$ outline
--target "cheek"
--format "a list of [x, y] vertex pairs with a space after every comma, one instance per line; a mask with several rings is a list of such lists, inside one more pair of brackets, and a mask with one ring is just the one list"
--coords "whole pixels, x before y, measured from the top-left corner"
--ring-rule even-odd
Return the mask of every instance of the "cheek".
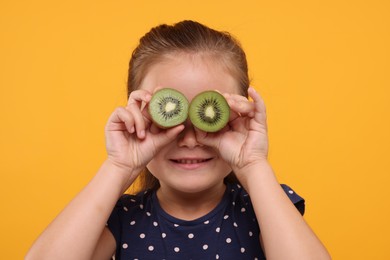
[[165, 163], [164, 155], [167, 154], [167, 150], [169, 150], [168, 146], [164, 147], [153, 157], [153, 158], [146, 166], [146, 167], [157, 179], [158, 175], [158, 174], [161, 170], [166, 168], [167, 166]]
[[161, 163], [159, 163], [156, 157], [150, 161], [147, 165], [146, 167], [149, 171], [151, 173], [157, 178], [158, 176], [154, 175], [159, 172], [159, 166], [161, 170]]
[[229, 175], [232, 171], [232, 168], [225, 162], [221, 160], [218, 165], [219, 170], [222, 176], [225, 177]]
[[225, 177], [229, 175], [233, 170], [228, 163], [224, 160], [222, 158], [219, 152], [217, 151], [214, 152], [218, 155], [218, 156], [215, 167], [218, 169], [219, 175]]

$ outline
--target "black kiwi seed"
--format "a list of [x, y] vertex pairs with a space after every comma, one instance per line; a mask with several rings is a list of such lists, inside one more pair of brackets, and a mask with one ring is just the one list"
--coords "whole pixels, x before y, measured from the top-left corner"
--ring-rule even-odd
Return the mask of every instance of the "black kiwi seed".
[[219, 93], [215, 91], [206, 91], [200, 93], [192, 99], [189, 109], [189, 116], [191, 121], [193, 125], [202, 130], [206, 132], [216, 132], [220, 130], [225, 127], [229, 120], [230, 112], [230, 108], [225, 98]]
[[148, 106], [150, 116], [155, 124], [162, 128], [169, 128], [178, 125], [182, 123], [187, 119], [188, 113], [188, 101], [184, 95], [178, 91], [174, 89], [168, 88], [164, 88], [159, 90], [154, 93]]

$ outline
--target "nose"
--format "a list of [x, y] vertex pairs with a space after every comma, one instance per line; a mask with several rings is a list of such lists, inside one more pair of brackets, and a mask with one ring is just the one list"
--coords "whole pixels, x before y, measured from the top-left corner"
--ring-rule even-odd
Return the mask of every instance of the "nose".
[[185, 128], [180, 134], [178, 137], [178, 146], [181, 147], [186, 147], [190, 149], [192, 149], [198, 146], [204, 146], [198, 142], [196, 138], [196, 135], [194, 127], [190, 121], [188, 120], [185, 124]]

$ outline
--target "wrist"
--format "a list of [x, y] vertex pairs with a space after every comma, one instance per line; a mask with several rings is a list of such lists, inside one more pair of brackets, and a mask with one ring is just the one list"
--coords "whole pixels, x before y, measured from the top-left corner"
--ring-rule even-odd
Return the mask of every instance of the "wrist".
[[239, 167], [233, 168], [234, 172], [239, 181], [244, 185], [244, 187], [248, 186], [248, 184], [252, 182], [256, 183], [260, 179], [266, 176], [270, 176], [275, 177], [274, 173], [270, 164], [268, 160], [266, 159], [260, 159], [258, 160], [253, 162], [243, 167], [237, 168]]
[[118, 172], [120, 174], [128, 174], [134, 171], [134, 167], [121, 163], [116, 160], [115, 160], [110, 156], [109, 155], [103, 164], [111, 168], [114, 172]]
[[104, 162], [101, 168], [101, 172], [102, 171], [104, 175], [108, 175], [112, 177], [111, 178], [115, 179], [116, 183], [121, 187], [122, 193], [128, 189], [128, 188], [134, 181], [137, 177], [141, 171], [141, 169], [137, 169], [127, 166], [120, 164], [109, 158], [107, 158]]
[[238, 174], [243, 173], [245, 174], [245, 172], [252, 171], [256, 169], [262, 168], [271, 167], [269, 162], [267, 158], [259, 158], [251, 162], [241, 166], [232, 166], [233, 171]]

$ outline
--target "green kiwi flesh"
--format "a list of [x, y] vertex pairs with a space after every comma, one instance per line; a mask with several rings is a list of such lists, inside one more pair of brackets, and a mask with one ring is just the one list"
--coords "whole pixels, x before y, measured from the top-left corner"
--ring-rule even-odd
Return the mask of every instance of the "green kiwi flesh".
[[164, 88], [155, 92], [152, 97], [149, 103], [148, 107], [149, 113], [152, 119], [155, 124], [162, 128], [168, 128], [173, 127], [182, 123], [187, 119], [188, 115], [188, 109], [189, 105], [188, 101], [184, 95], [178, 91], [174, 89], [168, 88]]
[[229, 120], [230, 112], [230, 108], [224, 96], [219, 93], [215, 91], [206, 91], [200, 93], [193, 98], [190, 104], [189, 111], [189, 117], [193, 125], [199, 129], [206, 132], [216, 132], [220, 130], [225, 127]]

